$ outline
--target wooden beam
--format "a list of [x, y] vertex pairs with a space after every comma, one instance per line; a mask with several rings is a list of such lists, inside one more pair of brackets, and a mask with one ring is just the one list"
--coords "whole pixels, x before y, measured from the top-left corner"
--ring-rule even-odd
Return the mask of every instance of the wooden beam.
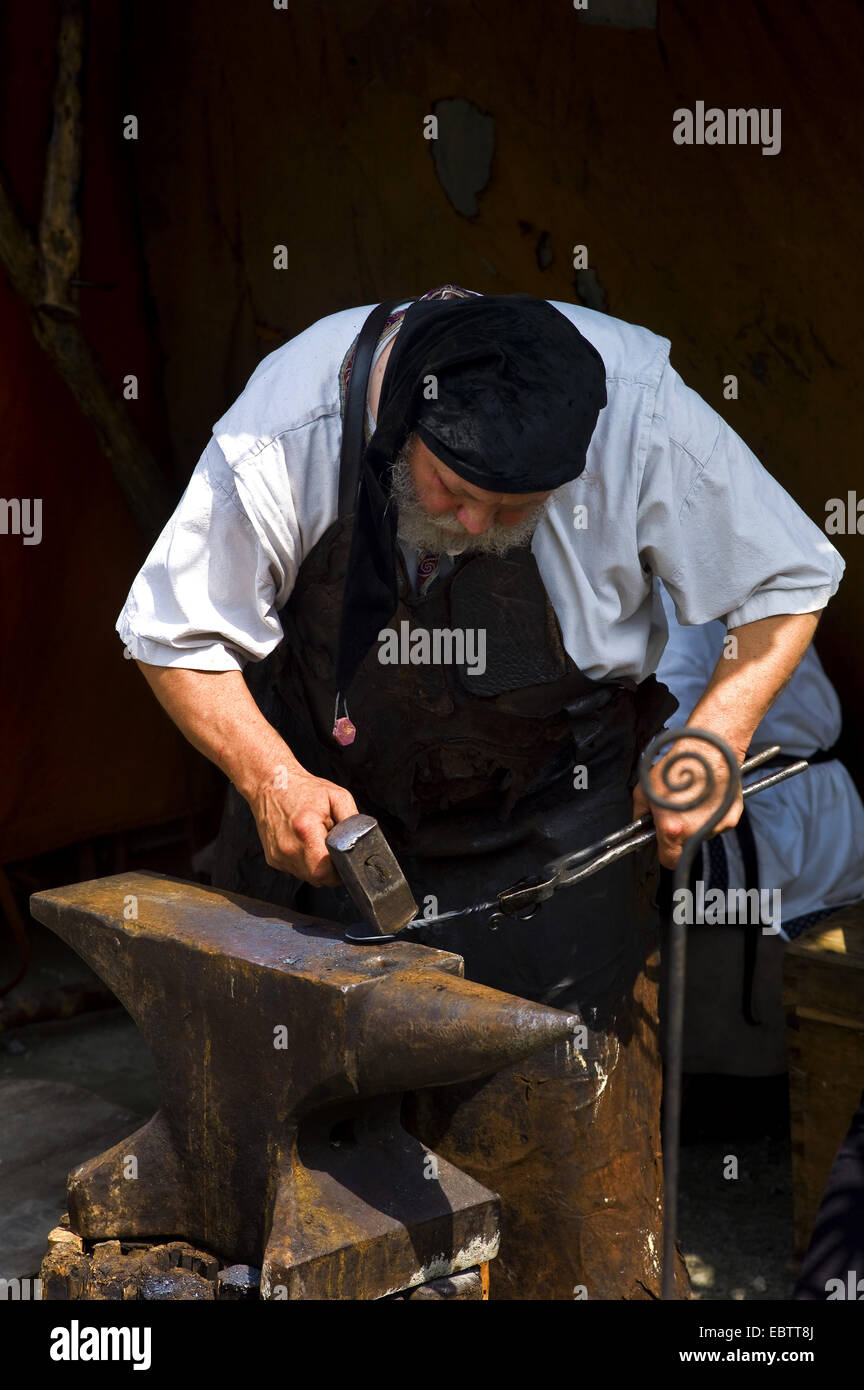
[[47, 155], [39, 236], [43, 275], [42, 306], [57, 312], [78, 315], [77, 292], [69, 285], [79, 269], [81, 243], [81, 219], [78, 205], [82, 162], [82, 112], [81, 81], [84, 47], [84, 18], [81, 0], [63, 0], [58, 34], [53, 126]]
[[35, 338], [53, 363], [92, 425], [133, 515], [146, 536], [156, 535], [174, 507], [167, 481], [128, 412], [117, 387], [109, 381], [80, 328], [74, 294], [70, 286], [80, 257], [80, 226], [77, 209], [81, 156], [80, 76], [83, 57], [83, 25], [78, 0], [69, 0], [61, 15], [54, 123], [48, 159], [38, 248], [18, 209], [7, 178], [0, 167], [0, 256], [12, 284], [27, 305]]

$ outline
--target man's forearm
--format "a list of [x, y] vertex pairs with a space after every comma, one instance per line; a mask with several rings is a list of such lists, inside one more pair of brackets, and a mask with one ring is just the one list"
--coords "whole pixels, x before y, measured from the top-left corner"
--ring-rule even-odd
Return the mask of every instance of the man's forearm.
[[[746, 624], [726, 634], [735, 638], [734, 646], [726, 645], [710, 680], [687, 721], [690, 726], [719, 734], [731, 747], [739, 763], [743, 762], [757, 727], [799, 663], [818, 625], [819, 612], [800, 615], [781, 615]], [[655, 807], [653, 811], [661, 863], [671, 868], [676, 864], [684, 840], [704, 824], [714, 806], [718, 805], [729, 777], [721, 753], [700, 741], [680, 740], [652, 770], [652, 780], [658, 793], [675, 799], [676, 780], [666, 783], [663, 775], [674, 771], [673, 759], [694, 752], [713, 769], [716, 781], [716, 795], [690, 813]], [[715, 834], [736, 826], [744, 804], [740, 794], [715, 828]], [[635, 820], [649, 807], [640, 785], [636, 787], [633, 802]], [[679, 792], [678, 800], [687, 801]]]
[[278, 767], [283, 766], [288, 770], [298, 769], [299, 765], [285, 742], [260, 712], [240, 671], [214, 672], [148, 665], [140, 661], [136, 663], [162, 706], [190, 743], [219, 767], [248, 801], [257, 788], [272, 780]]
[[759, 620], [729, 631], [724, 651], [705, 690], [690, 715], [689, 724], [716, 732], [728, 742], [742, 760], [758, 726], [780, 692], [791, 678], [814, 634], [821, 615], [821, 611], [799, 615], [784, 614]]
[[261, 714], [240, 672], [207, 672], [137, 663], [159, 702], [193, 746], [218, 765], [250, 805], [267, 864], [317, 886], [336, 886], [341, 882], [327, 851], [326, 834], [337, 822], [357, 813], [357, 806], [349, 790], [305, 770], [280, 735]]

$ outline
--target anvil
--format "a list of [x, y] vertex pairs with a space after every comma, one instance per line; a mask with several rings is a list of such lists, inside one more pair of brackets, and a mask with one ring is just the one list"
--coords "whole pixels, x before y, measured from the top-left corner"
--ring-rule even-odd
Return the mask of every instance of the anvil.
[[82, 956], [127, 1008], [149, 1046], [159, 1077], [161, 1109], [131, 1137], [73, 1170], [67, 1182], [71, 1228], [87, 1240], [181, 1237], [216, 1253], [226, 1264], [246, 1263], [262, 1267], [262, 1297], [296, 1299], [376, 1298], [485, 1261], [498, 1251], [498, 1204], [492, 1193], [407, 1134], [398, 1119], [402, 1092], [479, 1078], [553, 1044], [570, 1049], [579, 1018], [466, 981], [461, 957], [405, 941], [373, 949], [344, 942], [343, 926], [184, 880], [137, 871], [34, 894], [31, 912]]

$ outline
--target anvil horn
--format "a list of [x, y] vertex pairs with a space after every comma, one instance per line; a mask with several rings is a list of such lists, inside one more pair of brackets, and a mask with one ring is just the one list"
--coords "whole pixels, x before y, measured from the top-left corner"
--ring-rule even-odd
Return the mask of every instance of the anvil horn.
[[357, 1077], [360, 1094], [371, 1095], [445, 1084], [490, 1075], [510, 1063], [566, 1040], [572, 1036], [581, 1019], [455, 976], [423, 967], [391, 974], [366, 995], [361, 1006], [357, 1047]]

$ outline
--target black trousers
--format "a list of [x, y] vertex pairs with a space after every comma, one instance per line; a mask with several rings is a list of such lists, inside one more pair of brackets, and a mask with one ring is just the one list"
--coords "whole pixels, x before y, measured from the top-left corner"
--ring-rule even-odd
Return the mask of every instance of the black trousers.
[[[813, 1232], [793, 1296], [797, 1300], [826, 1300], [831, 1297], [864, 1299], [864, 1092], [845, 1138], [835, 1158], [817, 1215]], [[839, 1280], [841, 1285], [828, 1283], [832, 1280]]]

